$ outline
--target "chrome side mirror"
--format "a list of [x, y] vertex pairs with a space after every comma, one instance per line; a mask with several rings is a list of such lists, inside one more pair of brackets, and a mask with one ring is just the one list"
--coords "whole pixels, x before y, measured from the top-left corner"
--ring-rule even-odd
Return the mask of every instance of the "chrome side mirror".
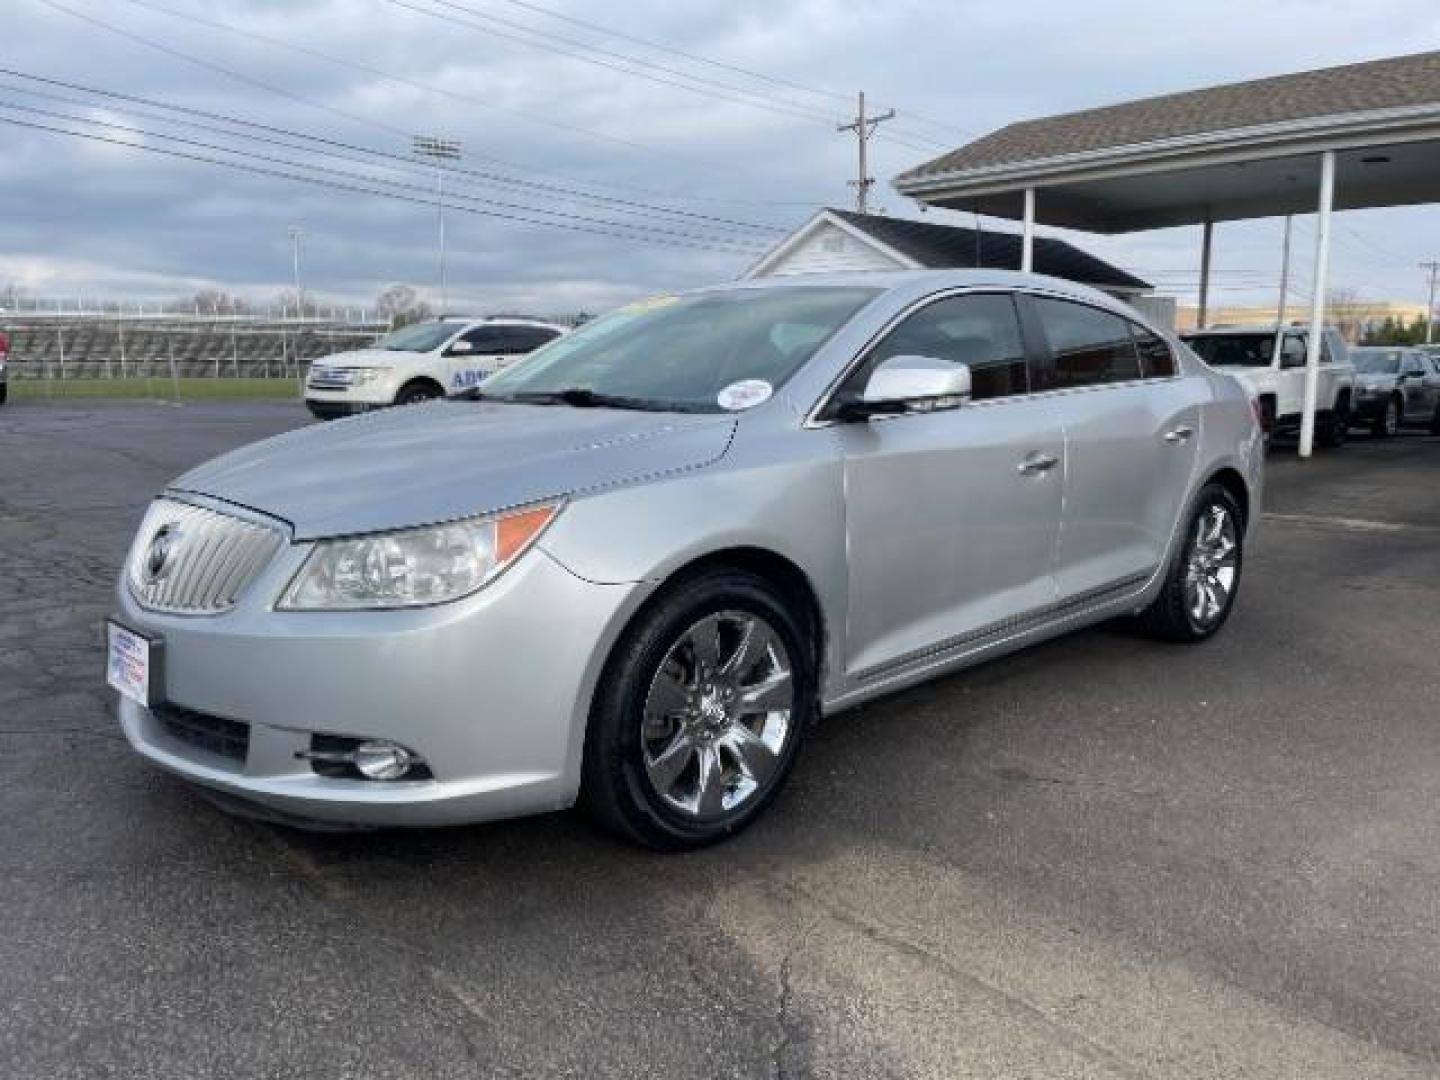
[[871, 374], [859, 398], [842, 404], [838, 413], [841, 419], [863, 419], [871, 416], [933, 411], [958, 407], [971, 396], [971, 372], [967, 364], [914, 355], [897, 355], [882, 362]]

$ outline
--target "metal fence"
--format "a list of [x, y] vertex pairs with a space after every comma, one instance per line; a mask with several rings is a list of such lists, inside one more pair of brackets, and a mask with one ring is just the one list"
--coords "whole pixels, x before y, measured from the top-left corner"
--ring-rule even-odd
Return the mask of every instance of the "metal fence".
[[387, 322], [347, 317], [200, 314], [137, 311], [133, 309], [105, 311], [7, 310], [0, 314], [0, 325], [11, 339], [10, 377], [17, 381], [36, 379], [59, 380], [134, 378], [300, 378], [311, 360], [330, 353], [362, 347], [390, 329]]

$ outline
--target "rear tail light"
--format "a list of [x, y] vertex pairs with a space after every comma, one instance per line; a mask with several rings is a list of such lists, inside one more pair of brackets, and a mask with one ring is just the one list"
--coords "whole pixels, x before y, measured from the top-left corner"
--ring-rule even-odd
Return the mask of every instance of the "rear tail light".
[[3, 361], [8, 355], [10, 348], [9, 339], [4, 333], [0, 333], [0, 361]]

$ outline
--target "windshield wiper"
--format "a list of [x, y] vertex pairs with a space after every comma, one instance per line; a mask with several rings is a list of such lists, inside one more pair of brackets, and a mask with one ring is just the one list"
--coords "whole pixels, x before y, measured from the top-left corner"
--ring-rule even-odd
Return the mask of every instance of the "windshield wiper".
[[651, 399], [601, 393], [588, 388], [575, 387], [552, 391], [517, 392], [506, 396], [504, 400], [528, 404], [561, 404], [579, 408], [610, 408], [649, 411], [675, 411], [675, 406], [668, 403]]

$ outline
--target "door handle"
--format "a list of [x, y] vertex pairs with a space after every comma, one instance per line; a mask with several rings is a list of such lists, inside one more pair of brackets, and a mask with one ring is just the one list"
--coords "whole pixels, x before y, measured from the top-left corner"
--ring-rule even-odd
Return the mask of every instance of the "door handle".
[[1038, 453], [1027, 456], [1017, 467], [1017, 471], [1023, 476], [1031, 476], [1043, 474], [1053, 468], [1059, 461], [1058, 457], [1049, 454]]
[[1182, 444], [1188, 441], [1194, 435], [1194, 429], [1187, 426], [1181, 426], [1166, 432], [1163, 436], [1163, 440], [1168, 443], [1173, 444]]

